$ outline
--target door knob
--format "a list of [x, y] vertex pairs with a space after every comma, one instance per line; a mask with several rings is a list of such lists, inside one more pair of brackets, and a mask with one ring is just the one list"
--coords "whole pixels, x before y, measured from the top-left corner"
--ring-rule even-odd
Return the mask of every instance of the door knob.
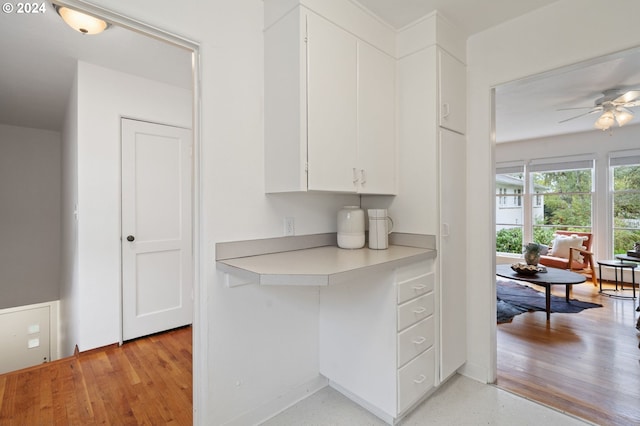
[[132, 242], [135, 240], [135, 237], [131, 235], [127, 236], [127, 241]]

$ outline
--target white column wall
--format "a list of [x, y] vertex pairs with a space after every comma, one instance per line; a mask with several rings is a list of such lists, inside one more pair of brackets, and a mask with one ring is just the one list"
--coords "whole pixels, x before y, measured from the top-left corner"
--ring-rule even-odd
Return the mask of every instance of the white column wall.
[[[468, 362], [463, 373], [481, 381], [492, 382], [495, 378], [495, 270], [494, 201], [495, 197], [494, 178], [494, 144], [491, 139], [491, 89], [497, 85], [606, 54], [640, 45], [640, 29], [635, 22], [640, 10], [640, 2], [625, 0], [617, 2], [615, 8], [604, 8], [598, 0], [562, 0], [473, 36], [467, 42], [468, 91], [468, 173], [469, 177], [468, 204], [475, 210], [468, 220], [469, 237], [467, 270], [470, 281], [468, 287]], [[616, 31], [598, 31], [603, 28], [612, 28]]]
[[78, 132], [78, 115], [77, 70], [69, 97], [62, 132], [62, 167], [61, 216], [61, 241], [60, 308], [59, 345], [61, 357], [71, 356], [78, 341], [78, 331], [80, 327], [79, 314], [79, 306], [80, 292], [78, 278], [78, 234], [76, 212], [78, 200], [78, 166], [77, 162]]

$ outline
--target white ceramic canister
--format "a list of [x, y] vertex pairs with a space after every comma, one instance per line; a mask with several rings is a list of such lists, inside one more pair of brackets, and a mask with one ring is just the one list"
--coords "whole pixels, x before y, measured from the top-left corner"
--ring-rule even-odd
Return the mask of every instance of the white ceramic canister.
[[388, 249], [388, 236], [393, 227], [393, 222], [387, 213], [387, 209], [368, 209], [369, 225], [369, 240], [368, 245], [370, 249]]
[[338, 211], [337, 218], [338, 231], [337, 234], [337, 243], [340, 248], [351, 249], [358, 249], [364, 247], [365, 243], [365, 228], [364, 211], [357, 206], [346, 206]]

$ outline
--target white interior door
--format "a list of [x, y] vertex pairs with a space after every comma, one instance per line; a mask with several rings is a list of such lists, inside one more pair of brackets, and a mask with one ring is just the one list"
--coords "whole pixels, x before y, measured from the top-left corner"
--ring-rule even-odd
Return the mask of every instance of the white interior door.
[[193, 311], [192, 290], [192, 134], [191, 130], [122, 118], [122, 291], [123, 341], [193, 323]]

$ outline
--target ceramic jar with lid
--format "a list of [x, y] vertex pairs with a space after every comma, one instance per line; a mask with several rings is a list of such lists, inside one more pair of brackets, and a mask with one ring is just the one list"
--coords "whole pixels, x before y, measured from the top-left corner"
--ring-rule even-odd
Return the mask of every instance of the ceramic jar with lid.
[[337, 237], [338, 247], [348, 249], [358, 249], [364, 247], [365, 243], [365, 222], [364, 211], [357, 206], [345, 206], [337, 213], [337, 229], [338, 227]]

